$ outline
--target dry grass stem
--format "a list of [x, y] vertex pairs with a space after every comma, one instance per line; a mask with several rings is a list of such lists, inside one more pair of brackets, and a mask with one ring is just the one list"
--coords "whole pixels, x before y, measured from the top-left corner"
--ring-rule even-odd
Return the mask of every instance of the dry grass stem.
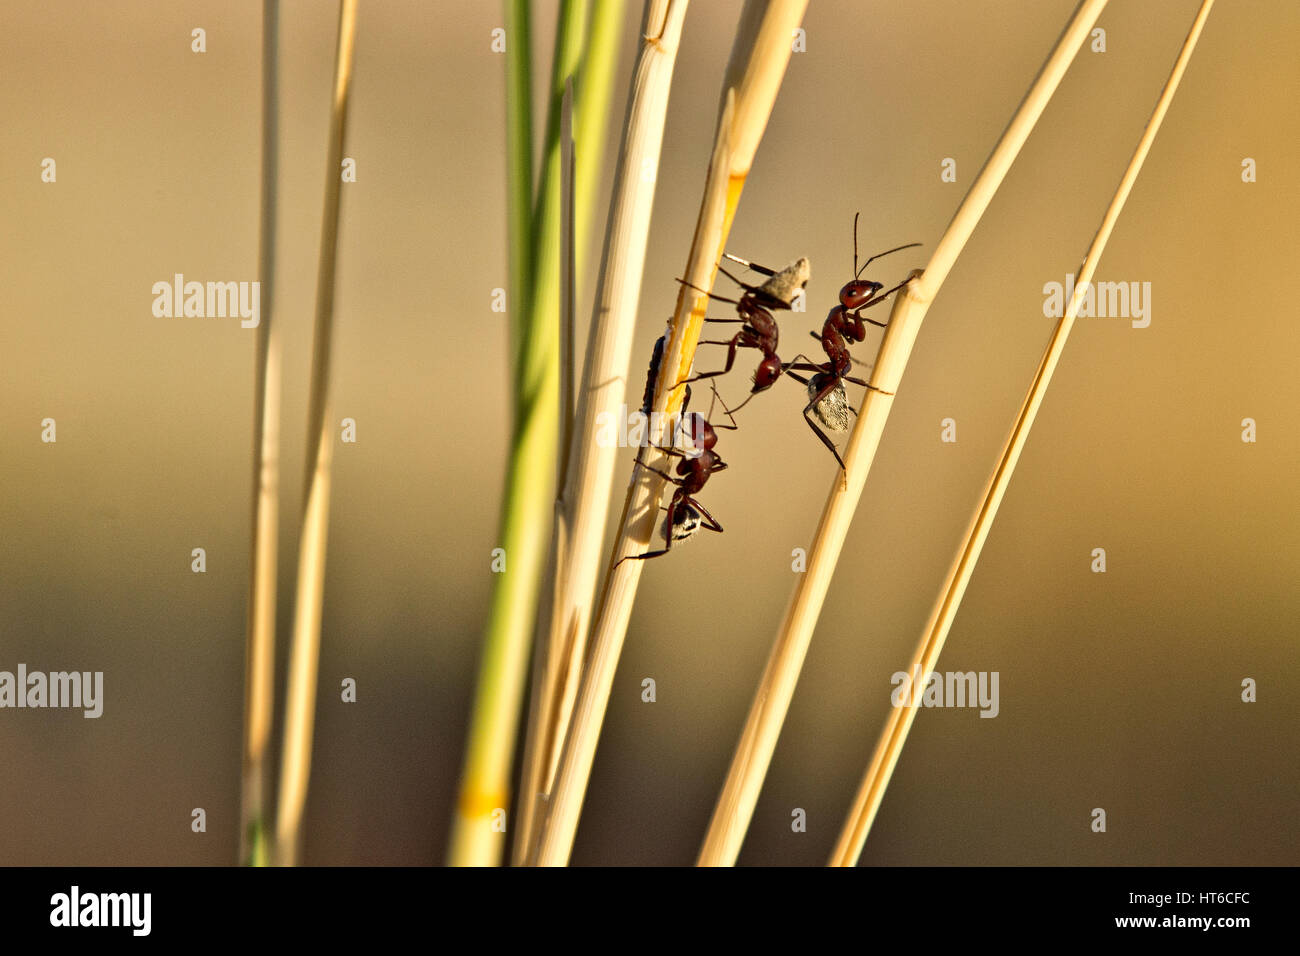
[[[559, 8], [540, 175], [532, 217], [531, 282], [527, 300], [512, 307], [512, 351], [515, 357], [513, 424], [498, 543], [508, 558], [508, 567], [494, 579], [447, 861], [456, 866], [499, 865], [505, 850], [505, 835], [494, 823], [498, 812], [509, 812], [512, 767], [540, 597], [548, 593], [543, 583], [547, 571], [555, 497], [554, 487], [560, 454], [556, 438], [560, 425], [561, 273], [569, 268], [561, 250], [561, 115], [567, 82], [577, 76], [573, 123], [580, 125], [585, 114], [596, 129], [584, 128], [592, 143], [575, 143], [575, 164], [581, 169], [584, 150], [603, 147], [604, 113], [592, 118], [590, 104], [608, 102], [597, 88], [610, 83], [614, 57], [596, 53], [596, 48], [614, 44], [620, 17], [610, 14], [611, 6], [603, 3], [589, 30], [587, 0], [562, 0]], [[580, 242], [590, 188], [574, 183], [575, 235]], [[526, 105], [513, 102], [520, 83], [508, 79], [507, 116], [521, 115]], [[521, 130], [513, 127], [506, 134], [511, 153], [522, 149]], [[511, 3], [521, 23], [528, 12]], [[521, 53], [519, 37], [512, 37], [513, 49]], [[508, 74], [522, 64], [507, 62]]]
[[357, 0], [341, 0], [325, 181], [310, 392], [307, 471], [289, 674], [276, 832], [276, 863], [296, 866], [300, 855], [301, 827], [310, 773], [328, 525], [333, 438], [329, 412], [329, 379], [341, 181], [341, 169], [354, 50]]
[[806, 573], [800, 575], [767, 663], [698, 858], [699, 866], [734, 865], [770, 763], [818, 618], [889, 413], [896, 392], [927, 310], [1107, 1], [1083, 0], [943, 235], [923, 274], [913, 274], [913, 280], [897, 294], [882, 345], [869, 381], [876, 389], [867, 392], [843, 456], [847, 470], [843, 478], [836, 473], [809, 555]]
[[[703, 201], [684, 276], [693, 286], [710, 289], [738, 201], [791, 54], [791, 37], [806, 8], [806, 0], [749, 0], [744, 9], [725, 79], [715, 147], [708, 170]], [[564, 865], [569, 859], [598, 739], [643, 563], [636, 560], [618, 563], [618, 557], [645, 550], [654, 535], [664, 482], [647, 469], [637, 469], [630, 487], [592, 641], [579, 686], [574, 715], [563, 744], [553, 790], [543, 822], [537, 862], [542, 865]], [[680, 409], [683, 389], [673, 386], [689, 374], [704, 318], [707, 297], [685, 285], [681, 286], [652, 406], [664, 418]], [[643, 449], [642, 456], [651, 465], [662, 464], [663, 453]], [[649, 436], [658, 445], [663, 435]]]
[[255, 347], [252, 547], [248, 617], [246, 633], [244, 720], [239, 861], [260, 866], [269, 863], [269, 835], [266, 816], [267, 751], [273, 711], [279, 503], [280, 350], [278, 332], [272, 321], [276, 213], [278, 34], [278, 0], [263, 0], [263, 53], [261, 179], [258, 274], [262, 306]]
[[576, 285], [574, 179], [575, 175], [573, 112], [573, 78], [567, 76], [561, 110], [560, 153], [561, 188], [560, 223], [561, 250], [560, 313], [558, 344], [560, 376], [560, 399], [557, 446], [562, 451], [557, 456], [556, 490], [563, 488], [570, 456], [562, 453], [570, 447], [574, 422], [575, 335], [576, 329], [575, 307]]
[[[925, 676], [933, 671], [1050, 381], [1099, 260], [1168, 109], [1214, 1], [1204, 0], [1137, 148], [1080, 267], [1075, 291], [1044, 353], [1014, 425], [921, 638], [909, 671], [915, 686], [923, 685]], [[917, 700], [910, 694], [906, 705], [893, 708], [829, 863], [834, 866], [855, 866], [915, 717]]]
[[549, 791], [572, 710], [596, 584], [618, 448], [595, 442], [600, 416], [623, 413], [634, 332], [656, 183], [643, 171], [658, 168], [671, 81], [688, 0], [647, 0], [642, 26], [643, 44], [632, 79], [583, 378], [559, 495], [553, 557], [555, 572], [553, 596], [539, 617], [542, 638], [536, 653], [513, 858], [518, 865], [531, 856], [538, 800]]

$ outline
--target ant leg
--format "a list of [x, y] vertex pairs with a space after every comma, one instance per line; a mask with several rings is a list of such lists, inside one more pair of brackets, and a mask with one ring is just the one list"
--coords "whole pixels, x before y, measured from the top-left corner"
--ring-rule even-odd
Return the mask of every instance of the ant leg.
[[803, 414], [806, 422], [825, 446], [829, 449], [834, 456], [842, 471], [847, 470], [844, 462], [834, 444], [816, 424], [809, 416], [809, 413], [814, 406], [810, 403], [804, 410]]
[[[666, 456], [681, 458], [698, 457], [698, 454], [692, 455], [673, 446], [664, 446], [648, 444], [644, 447], [653, 448]], [[676, 485], [682, 485], [682, 479], [667, 474], [644, 463], [641, 459], [637, 458], [634, 463], [662, 477]], [[677, 435], [681, 427], [680, 421], [670, 429], [673, 436]], [[683, 404], [682, 414], [684, 418], [686, 408], [689, 404], [689, 386], [688, 388], [688, 398]], [[720, 466], [714, 470], [721, 470], [727, 466], [719, 461]]]
[[[798, 353], [789, 363], [784, 363], [786, 367], [801, 367], [796, 364], [797, 360], [802, 359], [807, 363], [812, 363], [812, 359], [803, 353]], [[821, 367], [819, 364], [817, 367]]]
[[870, 384], [864, 380], [848, 376], [844, 376], [843, 380], [853, 384], [863, 386], [870, 390], [879, 392], [886, 395], [894, 395], [895, 393], [886, 391]]
[[668, 509], [669, 517], [667, 522], [664, 548], [637, 554], [623, 556], [613, 567], [617, 568], [624, 560], [643, 560], [658, 557], [668, 553], [672, 546], [673, 534], [673, 524], [672, 517], [675, 513], [678, 506], [682, 501], [690, 500], [680, 488], [673, 495]]
[[[814, 364], [811, 359], [803, 353], [799, 353], [789, 362], [783, 363], [782, 367], [783, 371], [793, 368], [794, 369], [805, 371], [825, 371], [828, 367], [824, 364]], [[800, 364], [799, 359], [805, 360]]]
[[702, 521], [700, 526], [719, 533], [723, 533], [724, 529], [699, 501], [690, 497], [686, 497], [685, 501], [691, 505], [700, 514]]
[[639, 554], [626, 555], [619, 559], [615, 566], [616, 567], [624, 561], [629, 560], [643, 560], [658, 557], [667, 554], [671, 548], [666, 547], [665, 548]]
[[[662, 471], [644, 463], [639, 458], [634, 461], [634, 466], [639, 466], [656, 474], [675, 485], [681, 485], [681, 479], [672, 476]], [[657, 446], [652, 446], [664, 453], [682, 455], [682, 452], [676, 452], [671, 449], [664, 449]]]
[[828, 364], [814, 364], [801, 354], [794, 357], [797, 359], [802, 358], [808, 361], [802, 362], [792, 361], [787, 363], [783, 363], [782, 372], [805, 385], [809, 385], [809, 380], [796, 374], [791, 370], [827, 373], [831, 370]]
[[712, 425], [711, 419], [713, 414], [714, 400], [721, 404], [724, 412], [732, 423], [729, 427], [720, 424], [716, 424], [712, 426], [716, 429], [738, 430], [738, 425], [735, 420], [733, 415], [733, 411], [727, 407], [716, 388], [715, 384], [711, 382], [711, 387], [714, 397], [711, 401], [708, 419]]
[[834, 388], [838, 381], [832, 377], [808, 404], [803, 411], [803, 415], [809, 426], [823, 443], [832, 453], [838, 462], [842, 472], [846, 471], [846, 467], [839, 453], [834, 444], [829, 438], [817, 425], [809, 415], [810, 411], [820, 403]]
[[[687, 453], [672, 446], [648, 445], [644, 447], [651, 447], [667, 456], [681, 458], [691, 457]], [[681, 479], [670, 476], [644, 463], [638, 459], [633, 462], [640, 465], [648, 470], [653, 471], [663, 477], [676, 484], [681, 484]]]
[[697, 374], [676, 383], [675, 387], [692, 382], [724, 375], [732, 370], [743, 331], [738, 333], [728, 342], [714, 342], [705, 344], [725, 344], [729, 345], [727, 358], [724, 368], [718, 371]]

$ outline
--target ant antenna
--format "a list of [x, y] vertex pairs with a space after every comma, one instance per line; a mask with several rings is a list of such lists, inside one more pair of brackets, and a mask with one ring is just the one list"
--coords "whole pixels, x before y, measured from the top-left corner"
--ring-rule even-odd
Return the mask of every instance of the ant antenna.
[[698, 286], [682, 278], [678, 278], [674, 281], [714, 300], [734, 304], [738, 304], [738, 300], [720, 296]]
[[723, 257], [744, 266], [745, 268], [770, 277], [776, 273], [773, 270], [729, 253], [724, 253]]
[[[921, 243], [910, 243], [886, 251], [873, 256], [864, 262], [861, 269], [856, 270], [855, 275], [855, 279], [860, 277], [861, 273], [872, 261], [901, 250], [921, 246]], [[855, 246], [856, 244], [856, 234], [855, 236]], [[855, 257], [855, 265], [856, 263], [856, 255]]]
[[857, 229], [860, 212], [855, 212], [853, 231], [854, 257], [854, 263], [855, 279], [860, 275], [860, 271], [857, 266], [858, 258]]
[[[746, 406], [754, 397], [759, 392], [751, 392], [741, 403], [734, 408], [727, 410], [729, 418]], [[731, 419], [734, 423], [734, 418]]]
[[742, 282], [725, 269], [718, 265], [718, 271], [720, 272], [733, 282], [742, 288], [748, 289], [751, 287]]

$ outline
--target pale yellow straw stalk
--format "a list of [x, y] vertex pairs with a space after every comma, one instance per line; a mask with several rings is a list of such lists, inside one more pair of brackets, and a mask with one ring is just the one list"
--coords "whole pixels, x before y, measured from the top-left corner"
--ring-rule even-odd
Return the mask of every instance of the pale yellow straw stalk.
[[[594, 195], [599, 163], [586, 153], [603, 154], [605, 124], [623, 4], [599, 3], [593, 11], [587, 0], [563, 0], [559, 10], [540, 176], [532, 216], [527, 301], [516, 303], [512, 334], [514, 415], [498, 542], [509, 560], [509, 571], [495, 575], [447, 860], [457, 866], [499, 865], [504, 852], [506, 836], [496, 824], [499, 811], [508, 811], [510, 781], [533, 640], [548, 560], [549, 528], [553, 515], [555, 475], [561, 456], [555, 433], [568, 431], [560, 416], [561, 275], [569, 275], [580, 285], [581, 255], [562, 256], [562, 182], [571, 182], [573, 210], [572, 247], [581, 244]], [[524, 81], [518, 72], [527, 65], [526, 45], [527, 3], [514, 0], [507, 7], [516, 30], [509, 41], [517, 60], [507, 60], [507, 155], [520, 157], [509, 165], [511, 196], [523, 190], [518, 178], [526, 166]], [[583, 138], [573, 144], [575, 173], [561, 170], [561, 115], [566, 87], [571, 79], [578, 98], [571, 104], [573, 125]], [[511, 233], [522, 224], [511, 218]]]
[[[1214, 1], [1204, 0], [1137, 148], [1080, 267], [1074, 293], [1046, 349], [1014, 425], [921, 638], [909, 671], [917, 687], [924, 682], [924, 676], [933, 671], [1046, 391], [1099, 260], [1173, 98]], [[916, 702], [910, 694], [907, 705], [893, 708], [829, 863], [834, 866], [855, 866], [916, 714]]]
[[256, 342], [254, 416], [252, 549], [249, 602], [246, 632], [244, 718], [239, 861], [260, 867], [269, 863], [266, 789], [267, 777], [266, 754], [272, 721], [278, 550], [279, 434], [281, 360], [278, 327], [272, 320], [276, 210], [277, 128], [277, 64], [278, 0], [263, 0], [263, 79], [261, 179], [258, 274], [262, 307]]
[[807, 572], [800, 576], [767, 663], [697, 861], [700, 866], [734, 865], [750, 821], [821, 609], [884, 428], [896, 392], [926, 311], [1105, 5], [1106, 0], [1083, 0], [943, 235], [923, 274], [913, 273], [913, 280], [898, 293], [870, 382], [878, 390], [868, 390], [844, 453], [845, 475], [836, 474], [808, 558]]
[[320, 248], [309, 412], [307, 473], [300, 550], [277, 815], [275, 857], [278, 865], [296, 865], [299, 859], [302, 821], [310, 773], [329, 511], [330, 471], [333, 443], [329, 412], [329, 379], [343, 147], [354, 50], [357, 0], [341, 0], [325, 181], [325, 196]]
[[[684, 278], [695, 287], [710, 289], [743, 186], [791, 54], [791, 39], [806, 7], [806, 0], [749, 0], [744, 7], [724, 82], [720, 120], [700, 212]], [[636, 469], [624, 508], [622, 527], [613, 552], [615, 564], [608, 575], [590, 652], [580, 682], [573, 718], [564, 742], [552, 794], [543, 818], [537, 862], [542, 865], [564, 865], [569, 859], [610, 692], [641, 571], [642, 561], [617, 562], [618, 557], [647, 550], [655, 530], [665, 483], [648, 469]], [[680, 408], [683, 389], [671, 387], [688, 376], [702, 327], [707, 298], [684, 284], [680, 289], [652, 406], [662, 421]], [[646, 457], [651, 465], [662, 464], [663, 454], [651, 451]], [[649, 436], [658, 445], [661, 434]]]
[[624, 414], [634, 329], [648, 240], [655, 185], [674, 64], [688, 0], [647, 0], [642, 21], [642, 46], [631, 84], [583, 379], [568, 448], [566, 479], [557, 498], [557, 518], [553, 556], [555, 571], [554, 594], [539, 617], [542, 638], [536, 652], [513, 857], [516, 864], [526, 861], [532, 849], [538, 800], [550, 790], [577, 689], [607, 519], [618, 446], [595, 442], [600, 417]]

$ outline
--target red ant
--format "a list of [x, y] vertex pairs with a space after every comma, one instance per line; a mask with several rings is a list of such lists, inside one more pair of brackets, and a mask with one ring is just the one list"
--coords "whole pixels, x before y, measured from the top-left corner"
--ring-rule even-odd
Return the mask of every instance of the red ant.
[[807, 258], [797, 259], [778, 273], [728, 254], [726, 258], [769, 277], [765, 282], [757, 286], [744, 283], [719, 266], [719, 270], [745, 291], [739, 299], [731, 299], [708, 292], [679, 279], [683, 283], [715, 300], [736, 305], [738, 318], [705, 318], [705, 322], [726, 323], [742, 323], [742, 329], [729, 340], [702, 340], [699, 344], [728, 345], [727, 361], [721, 370], [697, 374], [678, 383], [679, 385], [724, 375], [732, 369], [738, 348], [753, 348], [763, 352], [763, 357], [753, 376], [753, 386], [749, 397], [729, 413], [739, 411], [754, 395], [771, 387], [786, 370], [777, 353], [779, 330], [771, 311], [775, 309], [790, 309], [795, 296], [802, 293], [809, 279], [810, 269]]
[[[689, 443], [690, 450], [683, 451], [672, 447], [655, 446], [664, 454], [682, 458], [675, 470], [678, 477], [648, 465], [638, 458], [635, 464], [647, 469], [676, 486], [661, 529], [665, 542], [665, 548], [622, 557], [617, 564], [629, 559], [648, 559], [667, 554], [675, 541], [686, 541], [702, 527], [722, 534], [724, 529], [695, 497], [713, 474], [726, 469], [727, 465], [713, 449], [717, 442], [715, 426], [702, 414], [684, 412], [678, 427]], [[656, 363], [660, 360], [662, 349], [657, 345], [651, 368], [651, 383], [654, 377]], [[738, 428], [733, 417], [731, 426], [718, 424], [716, 428], [731, 430]], [[690, 390], [688, 386], [682, 410], [690, 404]], [[713, 387], [714, 400], [721, 402], [717, 389]], [[731, 419], [731, 410], [723, 404], [723, 410]], [[654, 385], [649, 383], [646, 393], [651, 393]]]
[[[885, 329], [888, 323], [875, 321], [860, 315], [861, 311], [882, 302], [906, 285], [909, 279], [884, 292], [882, 283], [860, 278], [863, 271], [874, 260], [895, 252], [921, 245], [913, 242], [870, 257], [858, 268], [857, 227], [859, 215], [854, 216], [854, 262], [855, 278], [841, 288], [838, 305], [829, 312], [820, 335], [809, 333], [822, 344], [828, 359], [825, 363], [815, 364], [804, 355], [795, 356], [805, 362], [792, 361], [783, 366], [783, 371], [807, 387], [810, 400], [803, 410], [804, 417], [814, 432], [832, 453], [843, 471], [845, 465], [833, 442], [809, 416], [812, 411], [831, 431], [842, 432], [848, 429], [848, 411], [856, 411], [848, 404], [843, 385], [845, 381], [887, 394], [864, 380], [849, 375], [854, 361], [847, 344], [865, 341], [867, 323]], [[795, 374], [794, 370], [815, 372], [811, 379]]]

